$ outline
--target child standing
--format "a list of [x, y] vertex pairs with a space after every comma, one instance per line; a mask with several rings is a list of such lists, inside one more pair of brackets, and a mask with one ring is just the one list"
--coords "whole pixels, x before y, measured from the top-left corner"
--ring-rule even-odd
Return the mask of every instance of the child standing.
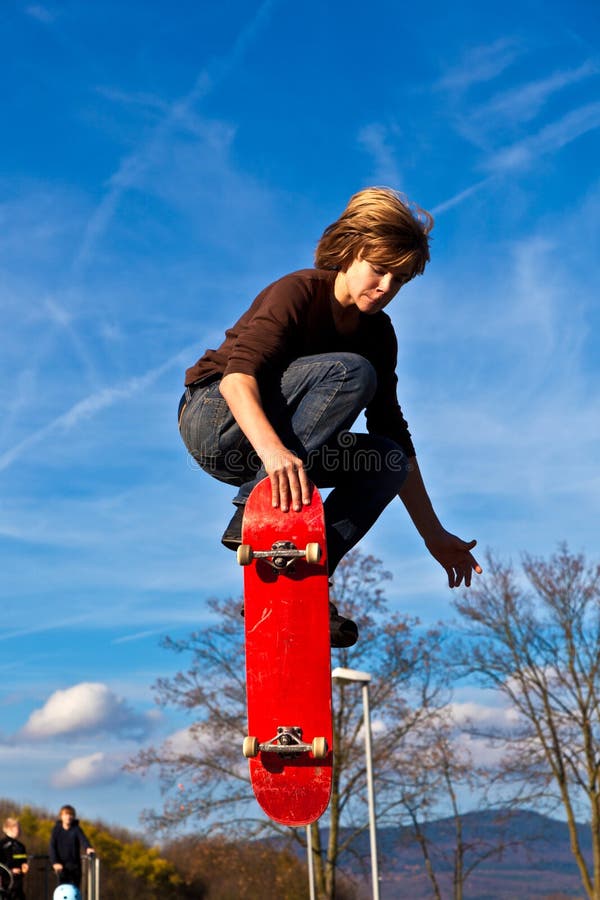
[[70, 805], [64, 805], [59, 812], [59, 817], [54, 826], [51, 834], [49, 850], [50, 860], [60, 884], [73, 885], [80, 888], [82, 874], [81, 857], [84, 852], [88, 855], [94, 854], [94, 850], [79, 824], [74, 807]]
[[20, 824], [18, 819], [13, 817], [7, 817], [3, 824], [3, 835], [0, 841], [0, 862], [13, 874], [13, 885], [6, 895], [9, 900], [26, 900], [23, 888], [23, 877], [28, 871], [27, 855], [25, 846], [20, 840]]

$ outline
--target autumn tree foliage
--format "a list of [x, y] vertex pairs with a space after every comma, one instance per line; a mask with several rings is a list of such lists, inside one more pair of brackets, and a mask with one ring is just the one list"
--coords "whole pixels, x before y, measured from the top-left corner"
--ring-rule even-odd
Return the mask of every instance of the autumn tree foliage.
[[[187, 900], [204, 896], [196, 892], [190, 893], [185, 878], [157, 847], [151, 846], [144, 840], [125, 829], [111, 828], [97, 822], [82, 820], [82, 825], [101, 861], [101, 876], [103, 900], [167, 900]], [[23, 840], [30, 855], [46, 857], [55, 816], [45, 810], [14, 804], [7, 800], [0, 800], [0, 817], [14, 816], [20, 819]], [[47, 863], [42, 860], [30, 867], [30, 872], [26, 877], [26, 896], [42, 895], [43, 879], [35, 877], [45, 870]]]
[[[185, 835], [168, 840], [159, 849], [125, 828], [84, 820], [82, 824], [96, 850], [100, 863], [101, 900], [238, 900], [258, 896], [267, 900], [305, 900], [307, 880], [305, 867], [292, 852], [262, 842], [204, 838], [193, 835]], [[0, 798], [0, 817], [14, 816], [20, 819], [23, 839], [31, 859], [30, 871], [26, 877], [26, 893], [29, 898], [43, 897], [52, 892], [55, 881], [47, 856], [50, 833], [54, 823], [52, 815], [46, 810], [22, 806]]]
[[[456, 605], [468, 629], [468, 643], [463, 661], [466, 669], [478, 677], [482, 684], [501, 693], [516, 715], [513, 729], [488, 730], [487, 736], [507, 749], [498, 775], [506, 795], [509, 788], [517, 804], [551, 812], [558, 809], [567, 818], [572, 850], [586, 895], [591, 900], [600, 900], [600, 566], [588, 563], [582, 554], [572, 554], [564, 544], [548, 560], [525, 555], [520, 572], [488, 555], [486, 574]], [[591, 860], [582, 853], [579, 819], [586, 821], [592, 844]]]
[[305, 867], [290, 850], [280, 850], [264, 842], [228, 840], [221, 836], [212, 838], [200, 838], [196, 835], [185, 835], [167, 842], [163, 849], [165, 857], [176, 866], [178, 872], [182, 874], [187, 885], [196, 887], [198, 893], [193, 895], [204, 900], [242, 900], [259, 896], [263, 900], [305, 900], [307, 891], [307, 877]]

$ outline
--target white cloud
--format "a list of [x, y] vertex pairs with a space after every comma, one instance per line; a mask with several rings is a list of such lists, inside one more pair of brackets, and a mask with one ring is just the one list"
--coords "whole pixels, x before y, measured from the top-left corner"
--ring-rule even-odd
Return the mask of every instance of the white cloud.
[[192, 755], [198, 753], [202, 746], [203, 736], [198, 727], [191, 726], [179, 730], [168, 737], [164, 743], [164, 749], [170, 756], [175, 757], [188, 754]]
[[[202, 721], [191, 726], [179, 730], [170, 735], [163, 743], [161, 753], [164, 759], [175, 760], [179, 757], [194, 757], [198, 758], [204, 756], [204, 751], [214, 746], [214, 734]], [[243, 736], [233, 729], [228, 736], [224, 733], [220, 734], [219, 740], [225, 745], [240, 746], [239, 762], [236, 769], [240, 778], [247, 778], [248, 771], [246, 763], [241, 753]]]
[[490, 706], [471, 701], [450, 703], [445, 709], [456, 726], [469, 726], [503, 731], [514, 727], [519, 720], [519, 716], [516, 710], [510, 707]]
[[[175, 732], [164, 740], [163, 748], [167, 755], [174, 757], [181, 755], [199, 755], [205, 749], [211, 746], [214, 741], [214, 733], [202, 722], [198, 722]], [[231, 731], [228, 739], [221, 735], [220, 740], [235, 742], [241, 743], [242, 739], [237, 731]]]
[[51, 776], [51, 784], [57, 788], [71, 788], [109, 784], [115, 781], [122, 775], [123, 759], [99, 751], [89, 755], [73, 758], [66, 765]]
[[36, 740], [86, 734], [109, 733], [116, 736], [139, 736], [147, 734], [151, 724], [149, 718], [135, 713], [123, 698], [119, 697], [104, 683], [83, 682], [67, 689], [55, 691], [41, 708], [33, 712], [21, 732], [21, 737]]
[[489, 767], [493, 768], [499, 765], [506, 754], [508, 748], [508, 744], [497, 740], [493, 742], [485, 738], [475, 737], [466, 733], [462, 733], [455, 738], [455, 746], [458, 752], [466, 754], [471, 761], [472, 765], [480, 767]]

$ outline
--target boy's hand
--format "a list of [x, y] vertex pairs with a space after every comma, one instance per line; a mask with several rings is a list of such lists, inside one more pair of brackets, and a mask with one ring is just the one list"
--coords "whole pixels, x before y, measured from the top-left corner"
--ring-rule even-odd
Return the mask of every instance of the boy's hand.
[[291, 508], [299, 512], [305, 504], [310, 503], [311, 484], [304, 468], [303, 461], [292, 452], [284, 448], [277, 448], [260, 454], [266, 471], [270, 478], [272, 491], [272, 504], [275, 508], [279, 507], [284, 513]]
[[481, 574], [482, 568], [470, 552], [476, 545], [476, 540], [466, 542], [443, 529], [426, 541], [427, 549], [446, 571], [450, 588], [459, 587], [463, 581], [466, 588], [470, 586], [473, 572]]
[[63, 867], [62, 864], [58, 863], [54, 863], [52, 867], [55, 872], [59, 872], [62, 871]]

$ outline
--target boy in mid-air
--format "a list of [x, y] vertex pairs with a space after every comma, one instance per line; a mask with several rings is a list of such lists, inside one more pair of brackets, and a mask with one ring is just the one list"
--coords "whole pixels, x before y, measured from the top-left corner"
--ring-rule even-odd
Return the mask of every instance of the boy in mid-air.
[[[449, 586], [470, 585], [473, 571], [482, 571], [471, 553], [476, 541], [466, 542], [445, 529], [436, 515], [422, 479], [413, 443], [397, 397], [397, 338], [386, 308], [404, 285], [423, 272], [428, 261], [432, 217], [389, 188], [368, 188], [354, 195], [339, 218], [326, 228], [316, 247], [315, 268], [289, 273], [262, 290], [226, 335], [220, 347], [208, 350], [187, 372], [178, 417], [181, 436], [195, 461], [214, 478], [237, 487], [236, 511], [221, 541], [234, 550], [240, 543], [244, 505], [253, 487], [267, 475], [271, 482], [273, 507], [300, 510], [310, 497], [310, 480], [319, 487], [333, 487], [324, 504], [330, 576], [343, 556], [367, 533], [394, 497], [399, 496], [430, 553], [446, 570]], [[349, 647], [358, 639], [358, 627], [330, 604], [331, 646]], [[366, 418], [367, 434], [348, 431], [362, 411]]]

